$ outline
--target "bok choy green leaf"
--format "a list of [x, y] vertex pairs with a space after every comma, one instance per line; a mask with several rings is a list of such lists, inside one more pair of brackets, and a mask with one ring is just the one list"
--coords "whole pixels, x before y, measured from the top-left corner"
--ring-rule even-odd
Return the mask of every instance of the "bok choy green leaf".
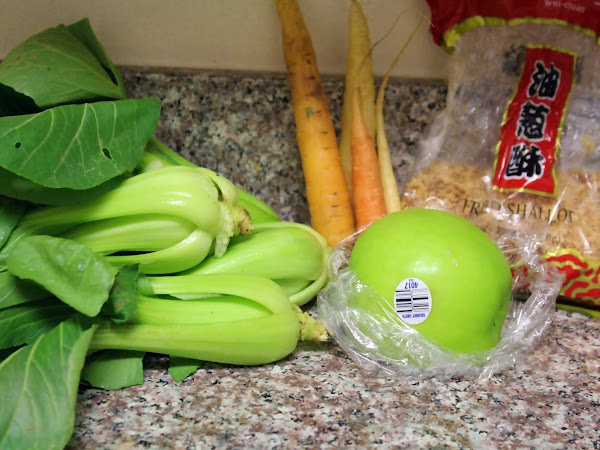
[[102, 307], [107, 300], [117, 274], [118, 269], [106, 262], [101, 257], [84, 246], [71, 240], [42, 235], [37, 235], [24, 238], [14, 245], [7, 259], [7, 270], [20, 278], [34, 281], [44, 287], [65, 303], [86, 315], [92, 317], [97, 316]]
[[96, 327], [91, 320], [79, 314], [60, 324], [30, 344], [17, 350], [0, 364], [0, 386], [2, 386], [2, 406], [0, 410], [0, 449], [62, 449], [68, 442], [74, 429], [76, 400], [81, 373], [90, 341]]
[[127, 171], [132, 171], [140, 160], [148, 140], [155, 130], [160, 114], [160, 105], [157, 99], [146, 99], [113, 101], [59, 106], [36, 114], [0, 117], [0, 167], [43, 186], [54, 188], [89, 189]]

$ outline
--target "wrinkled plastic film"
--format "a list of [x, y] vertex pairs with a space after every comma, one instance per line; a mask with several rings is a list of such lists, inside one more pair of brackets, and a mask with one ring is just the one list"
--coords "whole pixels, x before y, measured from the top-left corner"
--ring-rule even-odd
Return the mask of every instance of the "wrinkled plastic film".
[[[564, 23], [538, 23], [534, 20], [517, 24], [479, 26], [460, 35], [450, 60], [447, 101], [444, 110], [434, 118], [419, 144], [419, 151], [405, 178], [398, 181], [402, 209], [417, 208], [438, 209], [462, 216], [487, 233], [498, 246], [513, 269], [513, 293], [499, 343], [490, 351], [474, 354], [456, 354], [437, 347], [401, 320], [392, 306], [369, 286], [364, 286], [348, 266], [356, 235], [338, 244], [332, 251], [329, 261], [330, 282], [320, 293], [317, 300], [318, 317], [333, 337], [359, 366], [373, 374], [415, 378], [464, 376], [483, 380], [516, 365], [538, 346], [552, 323], [558, 297], [591, 308], [600, 307], [600, 200], [600, 76], [600, 46], [594, 37]], [[556, 160], [553, 167], [554, 193], [540, 193], [525, 185], [523, 190], [503, 190], [494, 184], [495, 169], [508, 107], [517, 94], [530, 49], [538, 47], [575, 55], [570, 87], [557, 135]], [[371, 313], [359, 306], [366, 295], [380, 306]]]
[[[402, 208], [428, 208], [444, 210], [466, 218], [483, 230], [505, 251], [512, 265], [538, 254], [561, 260], [553, 263], [567, 276], [559, 297], [584, 306], [600, 308], [599, 281], [594, 275], [600, 264], [600, 84], [600, 46], [595, 38], [566, 25], [528, 22], [517, 25], [485, 26], [472, 29], [461, 36], [449, 64], [449, 87], [445, 109], [435, 117], [420, 143], [420, 152], [406, 178], [400, 182]], [[527, 48], [537, 46], [576, 54], [573, 82], [558, 135], [558, 146], [553, 170], [557, 189], [552, 196], [515, 191], [501, 191], [492, 184], [503, 122], [509, 103], [514, 96], [521, 76]]]
[[[457, 354], [447, 351], [432, 343], [403, 321], [389, 304], [372, 288], [361, 283], [357, 276], [348, 265], [352, 248], [357, 236], [353, 236], [334, 247], [329, 258], [329, 283], [319, 294], [317, 300], [317, 313], [320, 321], [345, 352], [363, 369], [373, 375], [420, 379], [434, 377], [442, 379], [461, 376], [483, 380], [518, 364], [539, 342], [551, 323], [556, 304], [556, 297], [562, 282], [562, 277], [557, 270], [541, 262], [537, 258], [522, 266], [514, 282], [515, 297], [511, 303], [498, 345], [490, 351], [470, 354]], [[370, 300], [380, 305], [379, 312], [365, 311], [356, 300], [358, 295], [367, 295]], [[524, 292], [526, 301], [517, 300]]]

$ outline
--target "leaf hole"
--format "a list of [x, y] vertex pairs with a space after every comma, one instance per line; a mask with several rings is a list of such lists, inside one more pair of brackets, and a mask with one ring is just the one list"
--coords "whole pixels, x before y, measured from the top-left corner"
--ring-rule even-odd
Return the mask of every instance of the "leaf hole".
[[107, 159], [112, 160], [112, 156], [108, 148], [102, 148], [102, 152], [103, 154]]
[[21, 148], [22, 144], [22, 142], [16, 142], [15, 144], [15, 148], [17, 148], [17, 149]]

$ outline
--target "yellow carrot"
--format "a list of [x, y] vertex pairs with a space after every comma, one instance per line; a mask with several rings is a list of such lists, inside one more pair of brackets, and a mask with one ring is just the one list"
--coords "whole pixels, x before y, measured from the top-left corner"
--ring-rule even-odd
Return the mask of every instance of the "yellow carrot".
[[278, 15], [281, 23], [284, 54], [291, 93], [297, 139], [306, 186], [306, 192], [312, 227], [324, 237], [329, 245], [333, 245], [352, 234], [355, 230], [348, 188], [346, 184], [333, 122], [309, 32], [304, 22], [301, 10], [295, 0], [275, 0]]
[[349, 16], [349, 36], [345, 78], [345, 85], [341, 121], [340, 152], [345, 175], [349, 190], [352, 194], [351, 157], [351, 136], [353, 103], [352, 96], [358, 86], [360, 92], [363, 115], [367, 129], [371, 135], [375, 134], [376, 127], [375, 108], [375, 95], [374, 78], [371, 54], [371, 45], [367, 20], [358, 0], [352, 0]]
[[384, 199], [387, 213], [390, 213], [401, 209], [400, 198], [391, 160], [390, 151], [386, 135], [383, 114], [383, 106], [385, 90], [390, 76], [393, 69], [399, 61], [401, 57], [422, 23], [422, 18], [397, 55], [385, 74], [377, 94], [376, 107], [376, 114], [377, 130], [376, 132], [379, 167]]
[[352, 167], [352, 177], [355, 221], [358, 230], [364, 229], [374, 221], [386, 214], [386, 210], [379, 170], [377, 154], [373, 137], [369, 132], [362, 114], [359, 91], [355, 91], [353, 99], [351, 145]]

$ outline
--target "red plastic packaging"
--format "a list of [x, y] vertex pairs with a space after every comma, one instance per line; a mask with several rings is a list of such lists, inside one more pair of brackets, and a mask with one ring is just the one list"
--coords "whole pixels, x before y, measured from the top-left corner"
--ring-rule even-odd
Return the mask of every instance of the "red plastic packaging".
[[456, 40], [461, 33], [471, 28], [488, 24], [504, 24], [517, 23], [524, 20], [553, 23], [560, 21], [575, 27], [588, 34], [600, 35], [600, 1], [592, 0], [426, 0], [432, 12], [431, 25], [431, 33], [436, 43], [448, 47], [453, 47]]
[[431, 33], [435, 41], [451, 52], [446, 109], [432, 122], [420, 144], [420, 151], [407, 178], [400, 181], [402, 208], [418, 207], [442, 209], [465, 217], [487, 232], [506, 252], [517, 274], [525, 251], [529, 254], [535, 253], [560, 271], [565, 278], [558, 301], [567, 307], [600, 313], [600, 76], [600, 0], [428, 0], [432, 15]]

